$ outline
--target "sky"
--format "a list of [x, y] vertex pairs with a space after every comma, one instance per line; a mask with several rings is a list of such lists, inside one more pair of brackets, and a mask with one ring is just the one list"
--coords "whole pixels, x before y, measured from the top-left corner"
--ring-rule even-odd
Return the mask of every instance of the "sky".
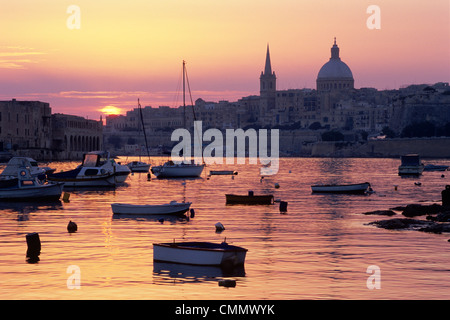
[[[259, 75], [264, 68], [266, 49], [269, 43], [273, 71], [277, 74], [277, 90], [314, 88], [318, 70], [330, 59], [330, 49], [336, 36], [341, 59], [352, 69], [356, 88], [373, 87], [380, 90], [394, 89], [411, 84], [450, 82], [450, 0], [225, 0], [18, 0], [12, 1], [0, 0], [0, 100], [35, 100], [49, 102], [53, 113], [66, 113], [98, 120], [107, 113], [123, 113], [137, 107], [137, 99], [144, 106], [165, 106], [175, 107], [181, 104], [179, 91], [183, 59], [187, 64], [189, 81], [194, 101], [199, 98], [209, 101], [236, 101], [241, 97], [259, 94]], [[373, 5], [379, 7], [379, 16], [367, 9]], [[379, 22], [379, 28], [369, 28], [368, 21]]]

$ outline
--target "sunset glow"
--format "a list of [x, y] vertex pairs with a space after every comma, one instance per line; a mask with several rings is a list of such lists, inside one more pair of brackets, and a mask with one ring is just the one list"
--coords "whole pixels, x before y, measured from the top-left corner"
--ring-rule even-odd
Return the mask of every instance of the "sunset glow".
[[[432, 5], [423, 1], [392, 1], [380, 0], [375, 3], [357, 0], [341, 1], [310, 1], [288, 0], [276, 1], [234, 0], [223, 2], [200, 0], [194, 2], [177, 0], [163, 1], [49, 1], [22, 1], [2, 3], [0, 27], [3, 31], [0, 43], [0, 98], [4, 100], [15, 99], [48, 101], [54, 111], [98, 118], [104, 105], [113, 104], [124, 110], [133, 109], [139, 96], [143, 105], [172, 105], [181, 70], [181, 61], [186, 59], [194, 99], [237, 101], [240, 97], [258, 93], [258, 77], [264, 65], [266, 44], [270, 43], [273, 67], [278, 79], [278, 89], [301, 88], [314, 88], [318, 70], [329, 58], [333, 37], [337, 37], [343, 59], [353, 70], [356, 88], [368, 87], [396, 89], [404, 85], [419, 83], [432, 83], [450, 80], [450, 53], [449, 0], [435, 0]], [[381, 29], [370, 30], [365, 23], [370, 15], [366, 11], [371, 4], [379, 6], [381, 14]], [[66, 11], [70, 5], [76, 5], [80, 11], [80, 28], [69, 29], [71, 14]], [[67, 92], [78, 93], [67, 97]]]
[[123, 111], [121, 109], [114, 106], [107, 106], [99, 110], [104, 114], [109, 115], [118, 115], [123, 113]]

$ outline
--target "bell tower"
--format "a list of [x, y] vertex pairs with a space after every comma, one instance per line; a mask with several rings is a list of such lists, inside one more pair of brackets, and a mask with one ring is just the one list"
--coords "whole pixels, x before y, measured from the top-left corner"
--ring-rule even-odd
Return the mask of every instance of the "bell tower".
[[267, 45], [267, 48], [265, 66], [264, 71], [261, 72], [260, 79], [260, 96], [263, 97], [274, 97], [276, 92], [276, 77], [275, 72], [272, 72], [271, 62], [270, 57], [269, 45]]

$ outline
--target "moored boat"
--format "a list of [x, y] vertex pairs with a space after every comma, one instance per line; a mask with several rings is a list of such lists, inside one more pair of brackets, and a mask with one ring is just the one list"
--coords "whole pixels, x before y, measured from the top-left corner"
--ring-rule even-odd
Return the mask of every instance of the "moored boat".
[[366, 182], [365, 183], [351, 184], [347, 184], [325, 185], [313, 185], [311, 186], [312, 192], [319, 193], [342, 193], [359, 194], [363, 194], [368, 191], [370, 187], [370, 183]]
[[230, 170], [212, 170], [208, 173], [211, 175], [237, 175], [238, 173], [238, 172]]
[[28, 168], [20, 168], [16, 177], [8, 176], [2, 176], [0, 180], [0, 201], [49, 201], [58, 200], [61, 196], [63, 185], [62, 183], [50, 183], [41, 181], [37, 176], [33, 176]]
[[440, 165], [428, 164], [424, 166], [424, 171], [444, 171], [448, 170], [449, 166], [445, 165]]
[[22, 168], [27, 168], [32, 176], [37, 176], [39, 179], [44, 180], [47, 174], [54, 173], [55, 169], [49, 167], [39, 166], [37, 161], [32, 158], [26, 157], [12, 157], [8, 162], [5, 168], [1, 174], [3, 176], [16, 176], [18, 171]]
[[167, 204], [155, 205], [139, 205], [123, 203], [112, 203], [111, 207], [114, 214], [125, 214], [148, 215], [173, 215], [182, 214], [188, 211], [192, 202], [184, 202], [180, 203], [175, 201], [173, 201]]
[[150, 168], [151, 165], [147, 163], [139, 161], [133, 161], [127, 164], [127, 165], [131, 171], [132, 172], [147, 172], [151, 169]]
[[150, 171], [158, 178], [173, 178], [194, 177], [200, 177], [201, 174], [204, 168], [204, 164], [188, 163], [174, 163], [173, 161], [169, 161], [160, 166], [153, 166]]
[[112, 159], [110, 159], [108, 152], [94, 151], [84, 155], [82, 164], [72, 170], [50, 174], [48, 176], [48, 181], [59, 182], [63, 182], [66, 187], [114, 187], [119, 183], [123, 183], [130, 173], [131, 172], [127, 166], [118, 164]]
[[252, 191], [249, 191], [248, 195], [244, 195], [226, 194], [226, 204], [237, 204], [258, 205], [269, 205], [274, 203], [274, 196], [272, 195], [254, 195]]
[[421, 163], [419, 155], [415, 154], [409, 154], [407, 155], [401, 156], [401, 164], [398, 169], [398, 174], [401, 175], [421, 175], [424, 170], [424, 166], [423, 163]]
[[171, 243], [153, 243], [153, 260], [159, 262], [168, 262], [194, 265], [217, 266], [227, 266], [232, 267], [244, 264], [247, 251], [247, 249], [238, 246], [230, 245], [225, 242], [219, 244], [208, 242], [175, 242]]

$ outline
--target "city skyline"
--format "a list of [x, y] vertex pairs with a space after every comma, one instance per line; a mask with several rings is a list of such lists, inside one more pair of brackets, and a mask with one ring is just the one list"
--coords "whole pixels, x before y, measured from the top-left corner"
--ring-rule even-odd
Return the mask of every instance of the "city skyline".
[[[177, 107], [182, 101], [176, 98], [182, 60], [186, 60], [193, 97], [213, 101], [226, 100], [235, 101], [244, 96], [259, 94], [259, 74], [264, 68], [266, 45], [270, 45], [272, 67], [277, 75], [277, 90], [304, 88], [314, 88], [319, 68], [330, 58], [330, 49], [335, 36], [341, 50], [341, 57], [352, 69], [355, 80], [355, 88], [372, 87], [379, 89], [397, 89], [404, 85], [450, 81], [450, 53], [449, 2], [438, 0], [431, 5], [418, 1], [375, 2], [347, 1], [308, 2], [304, 1], [228, 1], [224, 3], [167, 1], [163, 2], [134, 1], [125, 3], [99, 0], [94, 3], [83, 0], [57, 3], [42, 0], [38, 5], [32, 1], [24, 0], [16, 3], [3, 4], [1, 28], [6, 31], [0, 43], [0, 100], [35, 100], [49, 102], [53, 113], [64, 113], [99, 119], [107, 106], [120, 108], [122, 114], [136, 107], [138, 97], [143, 105], [156, 107], [162, 105]], [[371, 4], [380, 7], [381, 29], [369, 29], [366, 23], [371, 14], [366, 11]], [[67, 9], [72, 5], [78, 6], [80, 14], [80, 28], [69, 29], [68, 24], [73, 13]]]

